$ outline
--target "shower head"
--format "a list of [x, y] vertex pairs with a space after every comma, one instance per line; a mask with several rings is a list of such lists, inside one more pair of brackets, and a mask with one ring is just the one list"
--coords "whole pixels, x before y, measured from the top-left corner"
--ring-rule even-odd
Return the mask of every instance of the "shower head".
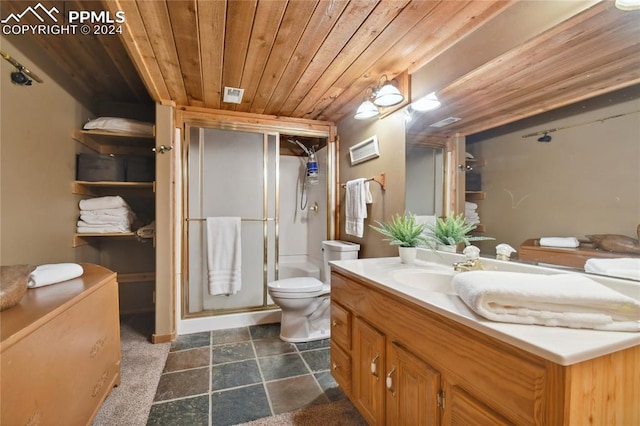
[[287, 141], [293, 144], [295, 144], [302, 148], [304, 152], [305, 152], [307, 156], [311, 156], [314, 152], [313, 149], [310, 149], [297, 140], [286, 139], [288, 140]]

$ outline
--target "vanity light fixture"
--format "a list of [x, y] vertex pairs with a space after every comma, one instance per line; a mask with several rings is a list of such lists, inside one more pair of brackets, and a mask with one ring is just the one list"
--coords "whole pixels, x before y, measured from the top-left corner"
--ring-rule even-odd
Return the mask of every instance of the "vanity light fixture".
[[384, 78], [385, 82], [377, 88], [374, 92], [375, 97], [373, 101], [375, 105], [383, 107], [387, 107], [399, 104], [404, 100], [404, 96], [400, 92], [398, 88], [393, 84], [393, 79], [392, 81], [388, 80], [387, 76], [383, 75], [380, 79]]
[[620, 10], [627, 11], [636, 10], [640, 9], [640, 0], [615, 0], [615, 6]]
[[368, 95], [358, 108], [354, 117], [356, 119], [368, 119], [380, 115], [379, 107], [388, 107], [396, 105], [404, 101], [404, 97], [394, 83], [397, 80], [389, 80], [386, 75], [382, 75], [379, 80], [379, 83], [377, 87], [371, 87], [367, 88]]
[[440, 107], [441, 103], [436, 96], [435, 92], [432, 92], [427, 95], [411, 103], [411, 109], [417, 111], [424, 112], [436, 109]]
[[354, 118], [359, 120], [372, 118], [378, 116], [380, 113], [378, 109], [374, 103], [367, 99], [361, 103], [358, 108]]

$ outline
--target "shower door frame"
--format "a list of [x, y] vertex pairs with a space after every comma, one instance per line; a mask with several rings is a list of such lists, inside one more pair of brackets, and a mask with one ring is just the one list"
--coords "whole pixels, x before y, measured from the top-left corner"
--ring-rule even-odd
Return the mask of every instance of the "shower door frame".
[[[323, 122], [319, 127], [325, 127], [321, 130], [314, 129], [306, 125], [301, 126], [297, 123], [292, 122], [291, 126], [278, 122], [271, 125], [263, 123], [255, 124], [208, 118], [203, 118], [198, 113], [196, 117], [189, 117], [190, 114], [179, 115], [176, 122], [182, 121], [181, 165], [182, 197], [180, 201], [182, 205], [179, 218], [182, 231], [181, 256], [181, 277], [180, 290], [176, 295], [180, 300], [180, 320], [209, 317], [214, 317], [231, 314], [267, 311], [277, 309], [276, 305], [267, 303], [268, 245], [268, 215], [263, 218], [263, 242], [264, 246], [263, 273], [263, 305], [243, 308], [205, 310], [189, 313], [189, 264], [188, 225], [189, 219], [188, 212], [189, 158], [188, 154], [190, 137], [193, 128], [198, 128], [257, 133], [264, 134], [264, 192], [263, 203], [267, 203], [268, 187], [266, 162], [268, 154], [267, 148], [269, 136], [275, 136], [277, 140], [276, 151], [276, 158], [279, 158], [279, 138], [281, 133], [289, 133], [294, 132], [298, 135], [305, 136], [326, 137], [328, 142], [327, 157], [327, 239], [333, 239], [334, 235], [336, 170], [335, 166], [336, 144], [335, 126]], [[276, 168], [275, 209], [275, 251], [274, 256], [276, 276], [278, 269], [279, 224], [278, 219], [279, 211], [279, 164]], [[299, 120], [303, 122], [316, 123], [310, 120]], [[263, 213], [268, 213], [263, 204]]]

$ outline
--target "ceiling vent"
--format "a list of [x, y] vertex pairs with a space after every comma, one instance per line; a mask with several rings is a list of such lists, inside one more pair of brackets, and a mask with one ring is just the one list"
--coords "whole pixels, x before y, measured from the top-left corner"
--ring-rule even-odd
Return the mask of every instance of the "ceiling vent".
[[461, 118], [455, 117], [449, 117], [437, 122], [430, 125], [430, 127], [436, 127], [438, 128], [446, 126], [461, 120]]
[[242, 100], [244, 89], [239, 88], [225, 87], [224, 88], [223, 102], [230, 103], [241, 104]]

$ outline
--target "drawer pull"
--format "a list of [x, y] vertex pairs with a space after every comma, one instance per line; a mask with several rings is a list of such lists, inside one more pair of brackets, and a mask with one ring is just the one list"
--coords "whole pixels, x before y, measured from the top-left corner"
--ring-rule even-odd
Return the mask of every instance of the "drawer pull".
[[392, 377], [395, 372], [396, 368], [395, 364], [387, 375], [386, 378], [386, 386], [389, 391], [393, 394], [391, 395], [395, 397], [395, 391], [393, 388], [393, 379]]
[[334, 370], [338, 370], [340, 367], [339, 365], [334, 362], [332, 365], [332, 369]]
[[371, 362], [370, 368], [371, 370], [372, 375], [376, 377], [376, 379], [380, 379], [379, 378], [377, 370], [377, 362], [379, 358], [379, 354], [376, 354], [376, 355]]
[[333, 327], [337, 327], [342, 324], [337, 320], [333, 320], [332, 325]]

